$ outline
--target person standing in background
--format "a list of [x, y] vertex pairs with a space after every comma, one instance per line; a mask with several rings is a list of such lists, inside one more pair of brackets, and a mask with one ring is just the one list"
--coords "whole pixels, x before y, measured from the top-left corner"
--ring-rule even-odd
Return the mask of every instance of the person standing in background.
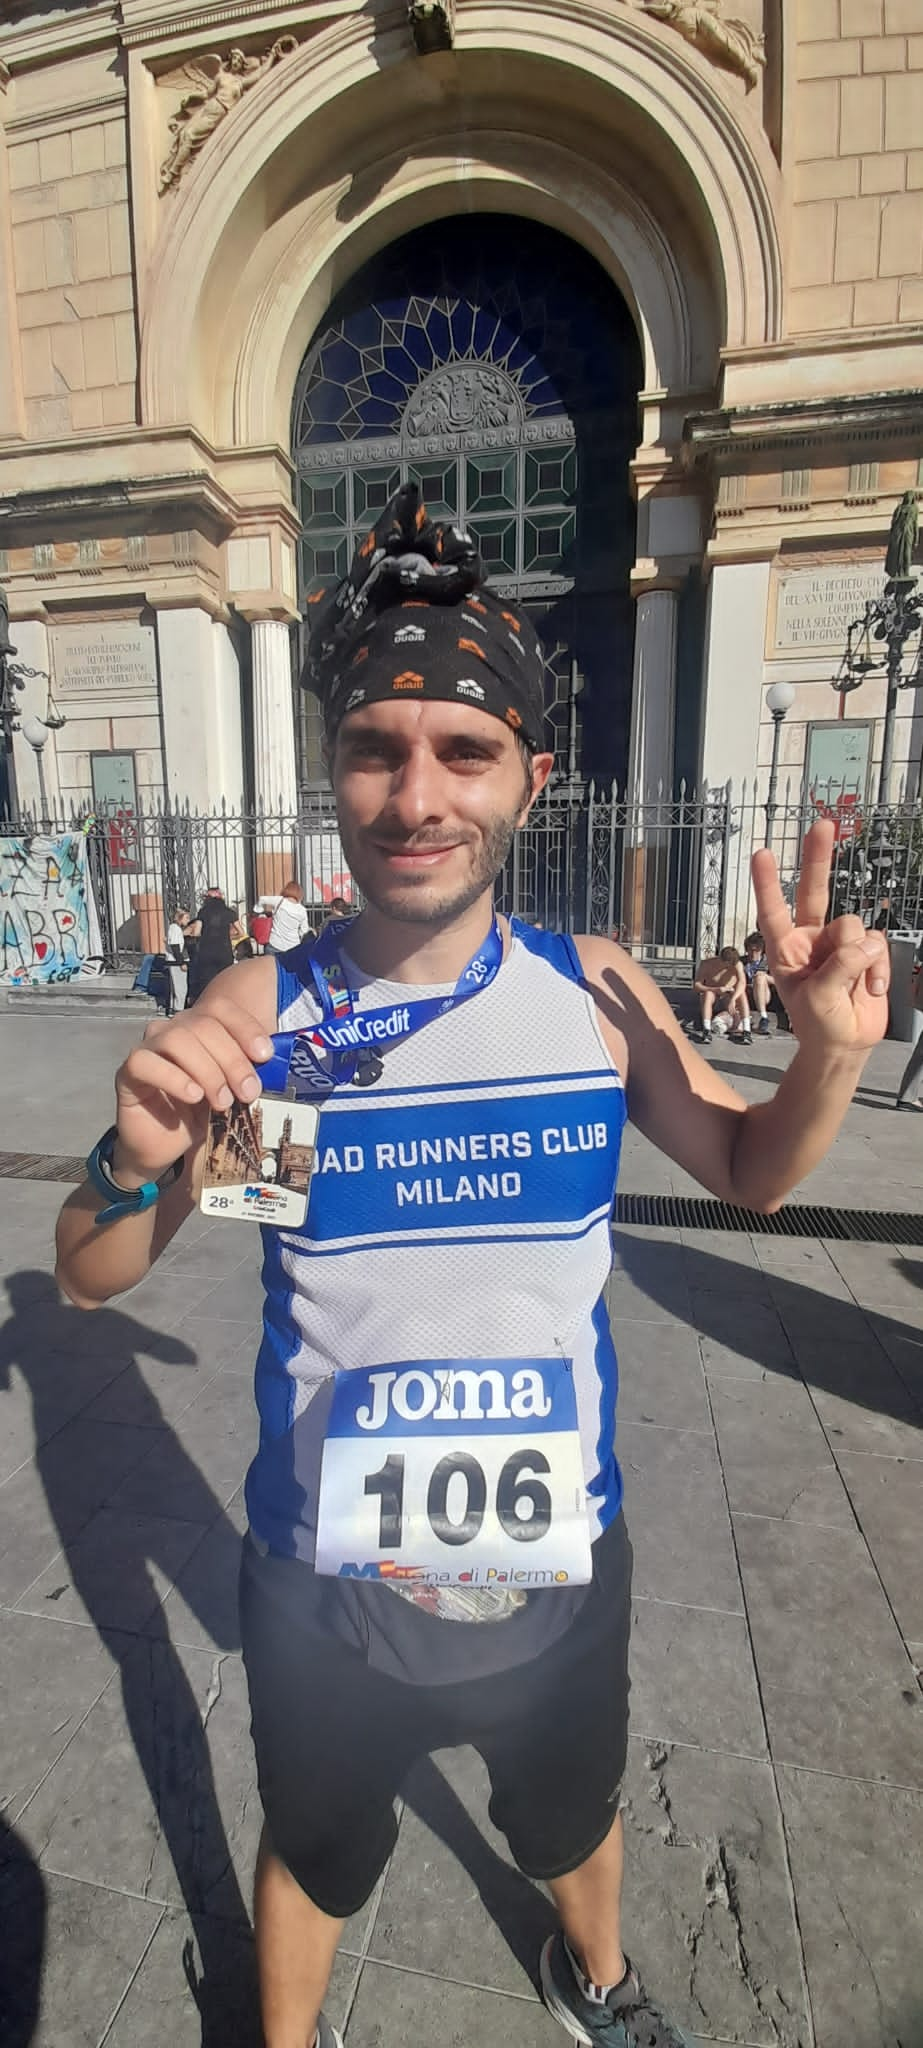
[[190, 961], [186, 1007], [191, 1007], [216, 976], [233, 964], [233, 945], [244, 935], [235, 910], [228, 906], [220, 889], [211, 887], [207, 892], [191, 932], [196, 941], [195, 951]]
[[[908, 1107], [919, 1108], [923, 1106], [918, 1095], [911, 1104], [906, 1099], [923, 1071], [923, 1030], [922, 1028], [912, 1048], [899, 1084], [895, 1105], [898, 1110]], [[915, 1012], [923, 1012], [923, 938], [916, 947], [912, 975], [912, 1001]]]
[[291, 878], [284, 886], [273, 916], [268, 943], [269, 951], [274, 954], [282, 954], [294, 949], [309, 935], [310, 927], [307, 910], [304, 905], [303, 890], [298, 882]]

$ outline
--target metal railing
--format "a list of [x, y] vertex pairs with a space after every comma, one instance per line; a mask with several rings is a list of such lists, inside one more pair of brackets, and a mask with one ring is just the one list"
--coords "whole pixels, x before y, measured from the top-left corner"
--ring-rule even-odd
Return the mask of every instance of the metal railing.
[[[687, 979], [696, 960], [729, 943], [740, 945], [755, 921], [749, 858], [766, 839], [766, 806], [756, 787], [664, 795], [644, 804], [575, 780], [544, 791], [514, 843], [496, 888], [499, 908], [553, 930], [613, 935], [665, 978]], [[182, 906], [195, 913], [206, 889], [217, 887], [245, 918], [260, 895], [275, 895], [290, 876], [301, 882], [309, 912], [318, 923], [335, 895], [355, 899], [329, 793], [311, 792], [294, 812], [216, 810], [201, 814], [180, 803], [88, 816], [86, 810], [23, 820], [30, 834], [84, 833], [103, 956], [107, 966], [132, 966], [144, 952], [161, 950], [166, 921]], [[828, 914], [848, 911], [892, 929], [923, 929], [923, 811], [917, 798], [882, 807], [862, 803], [857, 792], [790, 788], [774, 806], [771, 833], [785, 893], [792, 899], [805, 829], [816, 816], [831, 816], [836, 832]]]

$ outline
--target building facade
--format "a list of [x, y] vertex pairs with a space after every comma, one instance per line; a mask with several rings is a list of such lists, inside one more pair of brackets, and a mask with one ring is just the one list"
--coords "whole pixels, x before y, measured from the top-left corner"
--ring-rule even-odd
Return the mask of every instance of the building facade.
[[[322, 773], [316, 726], [294, 691], [305, 602], [344, 571], [355, 535], [401, 476], [417, 476], [434, 511], [475, 525], [495, 584], [532, 608], [545, 639], [561, 756], [643, 798], [684, 778], [711, 786], [766, 775], [771, 752], [770, 682], [796, 686], [782, 738], [783, 774], [871, 780], [880, 746], [885, 683], [874, 675], [842, 705], [830, 688], [849, 622], [881, 585], [887, 524], [902, 492], [923, 490], [923, 17], [919, 0], [454, 0], [410, 7], [402, 0], [8, 0], [0, 33], [0, 570], [19, 659], [33, 669], [22, 711], [64, 713], [42, 756], [48, 800], [87, 806], [176, 796], [197, 809], [262, 799], [286, 812]], [[896, 731], [895, 774], [919, 775], [923, 729], [908, 689]], [[37, 758], [19, 735], [14, 743], [20, 799], [38, 803]]]

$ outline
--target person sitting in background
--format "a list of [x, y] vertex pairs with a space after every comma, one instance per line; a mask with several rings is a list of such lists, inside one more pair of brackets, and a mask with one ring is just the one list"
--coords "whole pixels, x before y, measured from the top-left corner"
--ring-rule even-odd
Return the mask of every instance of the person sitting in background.
[[291, 951], [307, 937], [310, 929], [301, 886], [296, 880], [290, 879], [284, 886], [273, 915], [268, 944], [270, 953], [281, 954]]
[[336, 895], [330, 899], [322, 929], [326, 929], [327, 924], [353, 916], [353, 908], [342, 895]]
[[770, 1031], [768, 1011], [771, 997], [772, 987], [762, 934], [758, 931], [753, 931], [746, 937], [743, 964], [749, 1007], [751, 1011], [755, 1008], [758, 1014], [758, 1035], [767, 1036]]
[[713, 1016], [726, 1006], [733, 1023], [728, 1037], [748, 1045], [752, 1043], [746, 979], [740, 955], [734, 947], [726, 946], [717, 954], [700, 963], [694, 988], [699, 998], [701, 1019], [700, 1040], [705, 1043], [711, 1041]]

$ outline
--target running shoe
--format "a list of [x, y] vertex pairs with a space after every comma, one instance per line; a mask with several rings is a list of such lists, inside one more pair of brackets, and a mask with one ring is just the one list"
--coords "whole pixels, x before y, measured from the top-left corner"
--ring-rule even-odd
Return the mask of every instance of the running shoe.
[[637, 1974], [626, 1957], [626, 1975], [622, 1983], [610, 1991], [604, 2004], [586, 1998], [578, 1986], [561, 1931], [547, 1940], [540, 1958], [541, 1993], [547, 2010], [582, 2048], [692, 2048], [689, 2040], [647, 1996]]
[[315, 2048], [344, 2048], [344, 2043], [341, 2034], [332, 2025], [321, 2011], [319, 2018]]
[[764, 1015], [759, 1018], [758, 1029], [759, 1035], [764, 1036], [770, 1035], [770, 1024], [768, 1016]]

